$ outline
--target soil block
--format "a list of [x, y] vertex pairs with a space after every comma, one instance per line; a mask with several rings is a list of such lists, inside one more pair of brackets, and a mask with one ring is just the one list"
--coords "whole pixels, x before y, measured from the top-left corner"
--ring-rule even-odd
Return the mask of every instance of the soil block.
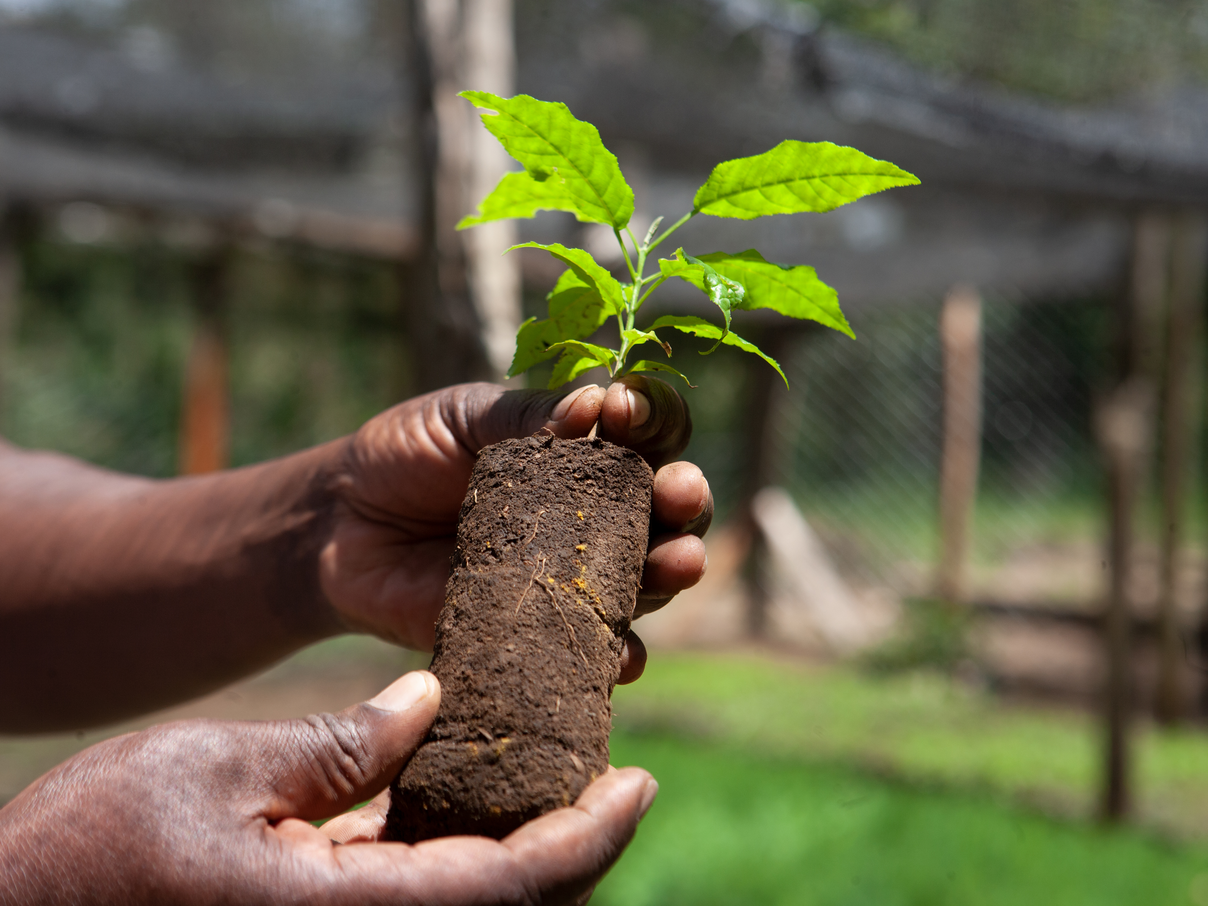
[[588, 784], [607, 769], [611, 720], [610, 695], [619, 675], [623, 643], [631, 621], [647, 548], [654, 473], [635, 452], [604, 441], [533, 437], [502, 442], [480, 451], [462, 507], [445, 603], [438, 620], [432, 670], [442, 684], [442, 702], [430, 734], [392, 786], [387, 838], [409, 842], [457, 833], [501, 838], [523, 823], [553, 809], [570, 805]]

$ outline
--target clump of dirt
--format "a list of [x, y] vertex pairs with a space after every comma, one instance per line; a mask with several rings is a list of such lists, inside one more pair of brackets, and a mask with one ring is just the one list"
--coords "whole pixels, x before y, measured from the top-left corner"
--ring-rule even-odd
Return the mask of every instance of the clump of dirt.
[[572, 803], [589, 783], [607, 769], [611, 720], [610, 695], [619, 675], [622, 646], [632, 618], [648, 541], [653, 472], [635, 452], [604, 441], [533, 437], [502, 442], [480, 452], [461, 511], [452, 572], [437, 627], [432, 670], [442, 683], [442, 703], [429, 735], [393, 785], [387, 837], [408, 842], [455, 834], [475, 834], [501, 838], [531, 818]]

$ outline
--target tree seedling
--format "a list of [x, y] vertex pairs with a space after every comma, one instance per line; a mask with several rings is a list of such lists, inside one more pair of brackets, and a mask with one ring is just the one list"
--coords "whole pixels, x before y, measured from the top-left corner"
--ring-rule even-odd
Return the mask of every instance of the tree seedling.
[[[589, 783], [607, 771], [610, 701], [638, 594], [649, 538], [654, 472], [636, 452], [601, 439], [567, 440], [548, 434], [493, 443], [479, 452], [461, 512], [444, 606], [437, 621], [432, 670], [442, 684], [442, 704], [427, 737], [393, 784], [385, 836], [407, 842], [457, 833], [503, 837], [538, 815], [572, 804]], [[761, 356], [780, 372], [779, 365], [730, 329], [733, 311], [761, 308], [815, 320], [851, 335], [835, 295], [809, 267], [775, 265], [753, 250], [692, 256], [678, 249], [646, 274], [651, 255], [681, 226], [697, 214], [745, 219], [771, 214], [827, 210], [875, 191], [918, 181], [893, 165], [832, 144], [785, 141], [767, 153], [720, 164], [695, 196], [693, 209], [664, 231], [656, 220], [639, 241], [629, 227], [635, 200], [615, 158], [604, 146], [595, 127], [575, 119], [563, 104], [466, 91], [463, 95], [485, 111], [483, 122], [525, 170], [508, 173], [462, 227], [504, 218], [531, 217], [541, 209], [570, 211], [581, 221], [610, 226], [622, 250], [629, 280], [622, 283], [583, 249], [534, 242], [567, 266], [550, 295], [548, 317], [521, 325], [511, 375], [556, 357], [550, 387], [556, 387], [597, 366], [614, 378], [637, 372], [681, 373], [666, 362], [637, 358], [634, 351], [651, 343], [672, 354], [658, 330], [673, 329], [712, 341], [707, 353], [728, 344]], [[641, 330], [636, 317], [649, 295], [673, 276], [699, 287], [721, 310], [720, 325], [699, 317], [664, 316]], [[588, 340], [614, 317], [619, 334], [615, 349]]]
[[[734, 254], [719, 252], [693, 256], [678, 248], [671, 256], [657, 259], [657, 271], [645, 272], [652, 256], [679, 228], [698, 215], [750, 220], [761, 216], [827, 211], [885, 189], [919, 183], [918, 178], [887, 161], [877, 160], [853, 148], [825, 142], [784, 141], [765, 153], [719, 163], [695, 195], [692, 209], [660, 233], [663, 217], [656, 218], [640, 241], [630, 228], [635, 199], [615, 156], [604, 145], [595, 126], [574, 117], [567, 106], [522, 95], [507, 99], [479, 90], [460, 94], [483, 111], [482, 122], [524, 170], [506, 173], [475, 214], [461, 220], [458, 230], [500, 219], [533, 217], [540, 210], [567, 211], [581, 221], [611, 227], [626, 265], [628, 282], [619, 281], [584, 249], [528, 241], [513, 248], [541, 248], [567, 266], [548, 297], [548, 318], [526, 320], [519, 329], [510, 377], [557, 357], [548, 386], [553, 390], [594, 367], [605, 367], [611, 379], [638, 372], [662, 372], [688, 379], [668, 362], [643, 358], [629, 361], [636, 349], [654, 343], [670, 358], [671, 347], [657, 331], [671, 329], [713, 341], [705, 355], [726, 344], [760, 356], [785, 379], [779, 363], [730, 330], [733, 311], [767, 308], [792, 318], [813, 320], [854, 337], [833, 289], [819, 279], [813, 267], [770, 263], [754, 248]], [[681, 278], [704, 292], [721, 312], [721, 325], [696, 316], [664, 315], [643, 329], [637, 326], [638, 312], [652, 293], [670, 278]], [[614, 348], [586, 341], [612, 318], [616, 320], [619, 344]]]

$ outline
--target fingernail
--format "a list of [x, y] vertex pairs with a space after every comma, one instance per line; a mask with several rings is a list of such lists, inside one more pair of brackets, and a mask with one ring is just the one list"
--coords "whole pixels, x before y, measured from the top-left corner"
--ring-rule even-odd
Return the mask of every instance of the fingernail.
[[647, 783], [644, 789], [639, 811], [639, 820], [644, 817], [652, 805], [659, 791], [659, 785], [652, 777]]
[[710, 489], [706, 478], [705, 483], [705, 490], [699, 510], [688, 522], [683, 528], [683, 532], [703, 534], [703, 529], [707, 530], [707, 523], [711, 522], [713, 514], [710, 507], [711, 497]]
[[646, 423], [650, 416], [651, 412], [650, 402], [645, 395], [638, 393], [631, 389], [627, 389], [626, 392], [630, 415], [630, 428], [636, 428]]
[[573, 404], [583, 393], [589, 390], [598, 388], [598, 385], [592, 384], [584, 387], [568, 395], [557, 404], [550, 417], [552, 421], [559, 421], [565, 418]]
[[694, 521], [704, 515], [711, 498], [711, 490], [707, 478], [702, 477], [704, 484], [704, 491], [699, 509], [694, 517]]
[[399, 712], [407, 710], [434, 692], [435, 677], [426, 671], [414, 671], [401, 677], [373, 698], [367, 703], [384, 711]]

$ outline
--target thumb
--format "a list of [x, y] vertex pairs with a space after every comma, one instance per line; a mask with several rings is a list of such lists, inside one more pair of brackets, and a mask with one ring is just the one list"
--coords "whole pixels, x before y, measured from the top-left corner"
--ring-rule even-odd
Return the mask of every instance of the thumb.
[[334, 714], [319, 714], [296, 720], [270, 723], [271, 740], [259, 740], [270, 762], [263, 768], [267, 799], [260, 813], [270, 821], [291, 817], [312, 820], [333, 816], [377, 794], [392, 781], [423, 740], [439, 707], [440, 691], [438, 679], [427, 671], [414, 671], [403, 676], [372, 699]]

